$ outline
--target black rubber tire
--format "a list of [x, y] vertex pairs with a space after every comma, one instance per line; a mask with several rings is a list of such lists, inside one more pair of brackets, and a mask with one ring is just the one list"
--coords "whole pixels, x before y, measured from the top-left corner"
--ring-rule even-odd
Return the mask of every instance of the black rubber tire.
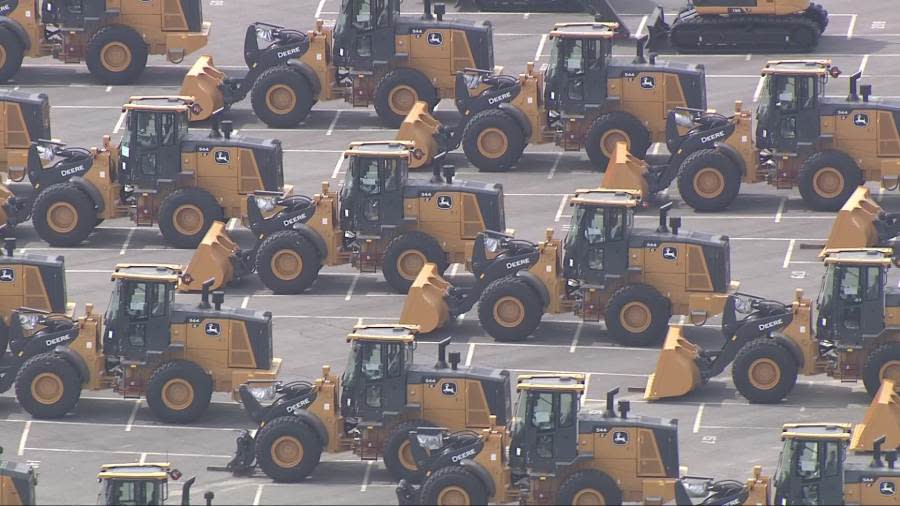
[[390, 92], [398, 86], [404, 85], [410, 87], [416, 92], [417, 100], [429, 103], [429, 108], [433, 109], [439, 100], [437, 91], [427, 77], [417, 70], [406, 68], [397, 68], [384, 75], [376, 86], [374, 94], [374, 108], [383, 125], [393, 129], [399, 128], [407, 114], [405, 113], [401, 115], [394, 112], [389, 103]]
[[417, 251], [423, 255], [427, 261], [436, 265], [439, 273], [443, 273], [449, 266], [447, 256], [436, 239], [425, 233], [416, 231], [411, 231], [395, 237], [391, 240], [385, 250], [382, 267], [384, 278], [394, 291], [402, 294], [407, 293], [415, 278], [409, 280], [401, 274], [398, 268], [397, 263], [403, 253], [410, 251]]
[[[654, 287], [644, 284], [630, 284], [618, 288], [608, 300], [605, 313], [605, 320], [608, 336], [623, 345], [641, 347], [658, 345], [662, 343], [667, 333], [669, 319], [671, 318], [671, 302], [661, 294]], [[640, 332], [629, 331], [623, 324], [620, 317], [623, 309], [631, 302], [643, 303], [649, 309], [651, 321], [646, 329]]]
[[871, 352], [867, 358], [863, 370], [863, 379], [865, 387], [870, 396], [874, 396], [880, 388], [882, 379], [880, 375], [881, 368], [886, 364], [893, 361], [900, 361], [900, 343], [894, 342], [881, 344]]
[[457, 487], [465, 491], [468, 496], [470, 505], [486, 505], [488, 500], [488, 494], [486, 486], [476, 475], [464, 467], [456, 465], [452, 465], [441, 468], [429, 475], [421, 487], [420, 496], [420, 504], [431, 505], [438, 504], [438, 500], [442, 491], [449, 487]]
[[[78, 403], [81, 391], [82, 380], [77, 369], [61, 355], [51, 352], [47, 352], [32, 357], [25, 362], [16, 374], [15, 383], [15, 394], [20, 405], [35, 418], [46, 419], [60, 418], [70, 412]], [[45, 373], [54, 373], [63, 383], [63, 393], [59, 400], [51, 405], [41, 403], [34, 399], [31, 392], [31, 386], [34, 379], [39, 375]]]
[[[798, 372], [798, 364], [791, 351], [774, 340], [768, 337], [762, 337], [749, 342], [740, 349], [736, 355], [732, 367], [732, 379], [738, 391], [750, 402], [764, 404], [778, 403], [788, 395], [796, 383]], [[780, 368], [780, 379], [773, 387], [763, 390], [752, 385], [749, 378], [749, 369], [752, 363], [760, 359], [770, 359]]]
[[[539, 295], [522, 277], [509, 276], [494, 281], [486, 288], [479, 301], [478, 308], [478, 315], [482, 326], [488, 334], [498, 341], [522, 341], [532, 334], [540, 323], [543, 315], [544, 306]], [[510, 297], [518, 300], [524, 309], [524, 314], [520, 322], [514, 326], [508, 327], [497, 323], [493, 314], [496, 303], [504, 297]]]
[[6, 56], [5, 62], [0, 67], [0, 82], [5, 82], [15, 76], [20, 69], [24, 58], [24, 46], [23, 42], [14, 32], [9, 29], [4, 27], [0, 27], [0, 46], [5, 50]]
[[[803, 199], [813, 210], [835, 212], [839, 210], [855, 190], [863, 181], [861, 170], [853, 159], [843, 152], [832, 150], [828, 150], [815, 153], [805, 160], [801, 167], [798, 177], [798, 188]], [[814, 190], [814, 177], [821, 170], [830, 167], [839, 172], [843, 179], [843, 189], [835, 197], [827, 198], [820, 195]]]
[[595, 170], [605, 171], [609, 162], [609, 158], [603, 151], [601, 144], [602, 137], [610, 130], [617, 129], [625, 133], [629, 139], [629, 153], [643, 160], [651, 144], [650, 133], [640, 120], [628, 113], [617, 111], [604, 114], [595, 119], [588, 131], [585, 140], [585, 150]]
[[[186, 187], [177, 189], [165, 197], [160, 206], [158, 221], [158, 227], [164, 238], [172, 245], [177, 248], [192, 249], [198, 246], [209, 229], [215, 221], [224, 221], [224, 211], [214, 196], [205, 190], [197, 187]], [[188, 204], [198, 207], [204, 216], [204, 223], [199, 231], [191, 235], [183, 234], [177, 230], [173, 222], [175, 213], [178, 208]]]
[[[320, 460], [323, 444], [313, 428], [296, 417], [290, 416], [280, 416], [267, 423], [257, 432], [255, 448], [257, 464], [264, 473], [276, 482], [291, 483], [300, 482], [313, 472]], [[272, 456], [271, 446], [281, 437], [293, 437], [302, 445], [303, 455], [299, 463], [291, 467], [283, 467], [276, 463]]]
[[[722, 211], [732, 204], [739, 193], [741, 185], [741, 171], [727, 155], [715, 149], [701, 149], [688, 156], [681, 165], [677, 180], [678, 189], [682, 199], [695, 210], [709, 212]], [[697, 192], [694, 185], [694, 179], [700, 171], [708, 168], [717, 170], [722, 178], [724, 185], [723, 189], [717, 196], [710, 198], [704, 197]]]
[[613, 479], [606, 474], [595, 470], [581, 470], [573, 473], [564, 480], [559, 488], [557, 493], [556, 504], [565, 505], [569, 505], [574, 504], [574, 500], [577, 494], [583, 490], [588, 489], [593, 489], [603, 495], [604, 500], [603, 504], [622, 504], [623, 499], [621, 490]]
[[[500, 109], [489, 109], [477, 113], [465, 126], [462, 136], [462, 147], [469, 162], [483, 172], [505, 172], [514, 166], [520, 159], [528, 141], [525, 137], [525, 133], [522, 127], [511, 115]], [[488, 157], [482, 154], [478, 146], [478, 136], [490, 127], [502, 132], [506, 139], [506, 150], [502, 155], [495, 157]]]
[[[176, 360], [162, 364], [156, 368], [151, 375], [147, 385], [146, 396], [149, 408], [157, 418], [164, 422], [181, 424], [190, 423], [198, 419], [205, 413], [209, 406], [213, 390], [213, 382], [211, 377], [195, 363], [185, 360]], [[175, 379], [180, 379], [189, 383], [193, 389], [193, 400], [185, 409], [174, 409], [166, 406], [162, 398], [162, 390], [166, 383]]]
[[[258, 248], [256, 259], [257, 273], [262, 283], [276, 294], [298, 294], [308, 289], [315, 281], [321, 266], [321, 257], [314, 244], [298, 232], [290, 230], [283, 230], [275, 233], [267, 237]], [[271, 262], [276, 253], [284, 250], [289, 250], [300, 256], [302, 263], [300, 274], [292, 279], [282, 279], [273, 272]]]
[[[51, 246], [58, 247], [73, 247], [82, 243], [90, 234], [93, 230], [97, 221], [97, 214], [90, 196], [71, 182], [53, 184], [40, 192], [34, 202], [32, 209], [32, 219], [33, 225], [38, 235]], [[64, 202], [73, 207], [77, 215], [75, 227], [71, 231], [64, 233], [54, 231], [47, 221], [47, 214], [53, 204]]]
[[[272, 128], [290, 128], [296, 126], [305, 120], [316, 101], [312, 87], [307, 78], [298, 71], [286, 65], [280, 65], [264, 71], [253, 84], [251, 90], [251, 106], [257, 117]], [[294, 93], [294, 106], [281, 113], [277, 113], [268, 105], [267, 96], [270, 89], [278, 84], [288, 87]]]
[[425, 477], [425, 473], [421, 471], [411, 471], [400, 463], [399, 454], [402, 444], [408, 440], [408, 434], [420, 427], [436, 427], [433, 423], [421, 419], [417, 420], [411, 420], [402, 422], [392, 428], [386, 440], [383, 451], [383, 460], [385, 467], [391, 475], [394, 481], [398, 482], [403, 479], [415, 484], [421, 483]]
[[[85, 50], [85, 62], [90, 72], [100, 81], [105, 84], [122, 85], [131, 83], [137, 79], [146, 67], [149, 50], [147, 45], [139, 33], [130, 27], [121, 25], [109, 25], [101, 28], [91, 36]], [[115, 42], [121, 43], [126, 46], [131, 54], [131, 60], [126, 68], [120, 71], [113, 71], [105, 67], [101, 61], [101, 51], [106, 45]]]

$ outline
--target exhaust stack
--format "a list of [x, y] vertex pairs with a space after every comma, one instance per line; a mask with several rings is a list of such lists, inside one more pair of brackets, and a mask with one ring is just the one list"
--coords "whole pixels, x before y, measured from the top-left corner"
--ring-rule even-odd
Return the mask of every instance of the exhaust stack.
[[847, 101], [848, 100], [854, 102], [859, 100], [858, 89], [858, 82], [861, 77], [862, 73], [858, 71], [849, 77], [849, 87], [850, 89]]
[[435, 365], [435, 369], [447, 369], [448, 365], [446, 359], [446, 349], [449, 345], [451, 341], [451, 337], [447, 337], [438, 343], [438, 359]]

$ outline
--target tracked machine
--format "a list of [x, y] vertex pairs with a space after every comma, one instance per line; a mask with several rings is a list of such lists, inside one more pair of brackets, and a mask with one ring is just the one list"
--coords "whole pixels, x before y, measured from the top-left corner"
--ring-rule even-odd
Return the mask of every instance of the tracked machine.
[[647, 24], [650, 48], [655, 51], [664, 51], [670, 49], [687, 52], [805, 52], [814, 49], [829, 23], [828, 12], [822, 5], [806, 0], [690, 0], [687, 6], [681, 9], [671, 24], [666, 23], [663, 6], [659, 6], [654, 10]]
[[454, 74], [467, 68], [479, 69], [492, 73], [494, 68], [492, 28], [489, 22], [474, 24], [443, 20], [444, 4], [437, 4], [433, 12], [430, 0], [424, 1], [424, 15], [419, 18], [400, 15], [400, 0], [342, 0], [338, 21], [329, 23], [319, 20], [311, 31], [307, 32], [264, 23], [254, 23], [247, 29], [244, 51], [248, 71], [244, 77], [230, 77], [215, 67], [211, 56], [202, 56], [187, 73], [182, 86], [182, 94], [195, 97], [202, 107], [192, 119], [203, 120], [250, 95], [252, 107], [257, 116], [269, 126], [278, 128], [294, 126], [303, 121], [317, 102], [342, 99], [357, 107], [374, 106], [377, 114], [385, 125], [396, 129], [417, 100], [426, 101], [432, 109], [443, 98], [455, 99]]
[[[448, 366], [446, 351], [449, 338], [438, 344], [438, 362], [431, 367], [414, 362], [416, 327], [399, 325], [356, 325], [346, 339], [352, 346], [346, 368], [340, 378], [324, 365], [322, 377], [311, 382], [274, 383], [270, 381], [253, 381], [241, 386], [240, 391], [243, 407], [258, 426], [254, 436], [246, 430], [238, 437], [238, 452], [225, 469], [238, 474], [247, 474], [257, 467], [274, 480], [282, 482], [299, 482], [313, 472], [323, 451], [330, 453], [352, 450], [363, 460], [383, 458], [385, 466], [395, 479], [419, 480], [422, 476], [410, 451], [408, 436], [410, 431], [422, 426], [448, 426], [456, 430], [489, 428], [496, 420], [507, 421], [510, 416], [508, 371], [458, 365], [460, 353], [450, 353]], [[273, 401], [268, 406], [259, 401]]]
[[798, 188], [805, 203], [817, 211], [837, 211], [863, 181], [876, 181], [887, 189], [896, 189], [900, 183], [900, 103], [871, 97], [871, 85], [858, 86], [859, 72], [849, 77], [850, 91], [847, 99], [825, 96], [827, 81], [842, 74], [830, 60], [771, 60], [762, 70], [763, 84], [755, 117], [743, 108], [742, 102], [736, 102], [734, 114], [730, 116], [699, 110], [677, 110], [670, 113], [667, 123], [667, 143], [671, 156], [665, 164], [636, 166], [632, 173], [607, 172], [602, 184], [607, 187], [641, 189], [651, 194], [664, 190], [676, 179], [681, 198], [697, 210], [718, 211], [726, 208], [736, 199], [742, 184], [765, 182], [779, 189]]
[[144, 0], [11, 0], [4, 3], [0, 18], [0, 48], [3, 56], [0, 60], [0, 82], [7, 81], [17, 74], [25, 56], [33, 58], [51, 56], [65, 63], [78, 63], [85, 61], [90, 72], [100, 81], [107, 84], [127, 84], [137, 79], [146, 67], [148, 55], [165, 55], [170, 62], [179, 63], [188, 55], [207, 45], [211, 24], [203, 21], [201, 0], [173, 0], [149, 2]]
[[634, 209], [641, 203], [639, 194], [613, 190], [577, 190], [569, 204], [573, 207], [571, 228], [563, 240], [555, 238], [550, 228], [544, 241], [535, 244], [499, 234], [483, 234], [475, 249], [472, 265], [477, 283], [468, 288], [454, 287], [430, 266], [423, 269], [411, 287], [402, 311], [401, 322], [419, 325], [423, 332], [432, 332], [478, 305], [478, 317], [484, 329], [497, 340], [523, 340], [536, 329], [544, 314], [574, 313], [586, 322], [604, 321], [610, 337], [626, 345], [644, 346], [662, 342], [671, 315], [691, 315], [700, 321], [720, 313], [727, 297], [738, 285], [730, 280], [729, 242], [727, 237], [689, 232], [680, 229], [681, 219], [674, 216], [666, 225], [667, 207], [660, 211], [660, 228], [654, 229], [633, 228]]
[[343, 155], [349, 160], [345, 181], [337, 192], [324, 182], [321, 193], [308, 197], [296, 195], [288, 198], [262, 192], [246, 197], [250, 227], [257, 239], [253, 248], [243, 251], [227, 234], [222, 223], [214, 225], [200, 244], [187, 269], [187, 274], [194, 280], [216, 279], [214, 288], [254, 271], [266, 286], [277, 293], [302, 293], [314, 283], [321, 267], [351, 264], [363, 272], [374, 272], [380, 268], [391, 287], [404, 294], [427, 262], [434, 263], [441, 274], [451, 263], [469, 265], [477, 235], [486, 230], [505, 230], [503, 191], [501, 185], [453, 180], [453, 167], [436, 165], [432, 180], [408, 178], [409, 165], [418, 158], [414, 144], [394, 141], [353, 142]]

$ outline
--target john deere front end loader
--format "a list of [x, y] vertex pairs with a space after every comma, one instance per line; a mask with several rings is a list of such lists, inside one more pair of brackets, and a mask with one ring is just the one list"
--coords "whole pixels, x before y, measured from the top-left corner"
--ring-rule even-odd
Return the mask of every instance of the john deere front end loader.
[[[97, 476], [99, 487], [97, 504], [105, 506], [118, 506], [124, 504], [128, 504], [152, 506], [163, 506], [170, 503], [169, 498], [170, 491], [169, 482], [180, 480], [183, 474], [169, 463], [150, 463], [137, 462], [133, 463], [111, 464], [102, 465]], [[190, 491], [197, 478], [192, 477], [184, 481], [181, 488], [180, 505], [189, 506], [191, 502]], [[213, 497], [212, 492], [206, 492], [206, 504], [210, 504]]]
[[444, 5], [436, 5], [433, 14], [430, 0], [425, 0], [423, 17], [401, 16], [399, 0], [342, 0], [339, 19], [331, 25], [318, 19], [313, 29], [307, 32], [259, 22], [249, 25], [243, 50], [248, 70], [243, 77], [229, 77], [215, 67], [211, 56], [202, 56], [184, 78], [181, 94], [196, 97], [202, 108], [192, 119], [203, 120], [250, 95], [252, 108], [258, 117], [272, 128], [292, 127], [303, 121], [317, 102], [342, 99], [356, 107], [374, 106], [377, 114], [385, 125], [396, 129], [417, 100], [426, 101], [431, 109], [443, 98], [455, 99], [454, 74], [468, 68], [480, 69], [491, 72], [494, 67], [492, 28], [489, 22], [474, 24], [443, 20]]
[[211, 24], [202, 20], [202, 0], [175, 0], [157, 1], [135, 0], [12, 0], [4, 2], [0, 17], [0, 82], [9, 80], [19, 71], [25, 56], [33, 58], [51, 56], [65, 63], [79, 63], [85, 61], [91, 73], [100, 81], [107, 84], [127, 84], [136, 80], [145, 68], [149, 55], [165, 55], [170, 62], [179, 63], [188, 55], [206, 46]]

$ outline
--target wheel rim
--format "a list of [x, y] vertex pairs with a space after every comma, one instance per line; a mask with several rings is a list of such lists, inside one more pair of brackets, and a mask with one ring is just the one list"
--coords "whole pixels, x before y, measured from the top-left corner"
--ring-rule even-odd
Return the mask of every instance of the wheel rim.
[[78, 214], [76, 208], [71, 204], [67, 202], [56, 202], [50, 206], [47, 212], [47, 223], [54, 232], [62, 234], [69, 233], [77, 227], [78, 223]]
[[297, 102], [297, 98], [295, 92], [288, 86], [284, 84], [277, 84], [270, 87], [266, 94], [266, 102], [270, 111], [279, 115], [284, 115], [289, 113], [295, 109]]
[[270, 452], [272, 459], [279, 467], [287, 469], [295, 467], [299, 465], [303, 458], [304, 452], [302, 443], [296, 437], [290, 436], [281, 436], [273, 444]]
[[399, 274], [405, 279], [410, 280], [414, 280], [427, 262], [427, 259], [424, 254], [417, 250], [409, 250], [402, 253], [397, 260], [397, 269]]
[[696, 193], [703, 198], [709, 199], [718, 197], [724, 191], [725, 183], [723, 176], [716, 168], [703, 168], [695, 174], [693, 181], [693, 186]]
[[896, 385], [900, 385], [900, 360], [889, 360], [879, 369], [879, 378], [882, 382], [887, 379], [893, 380]]
[[388, 104], [393, 113], [405, 117], [415, 104], [418, 99], [418, 95], [415, 89], [407, 85], [398, 85], [391, 90], [388, 97]]
[[57, 374], [49, 372], [45, 372], [36, 376], [33, 380], [31, 386], [31, 393], [34, 400], [44, 405], [52, 405], [59, 401], [62, 397], [64, 392], [64, 384], [61, 378]]
[[646, 331], [650, 326], [652, 319], [652, 314], [650, 309], [644, 302], [634, 301], [626, 304], [622, 309], [620, 313], [620, 320], [624, 329], [631, 333], [640, 333]]
[[285, 249], [275, 253], [270, 262], [272, 272], [278, 278], [285, 281], [289, 281], [297, 278], [303, 270], [303, 261], [301, 256], [296, 251]]
[[168, 381], [163, 385], [161, 398], [164, 404], [167, 408], [176, 411], [180, 411], [186, 409], [193, 403], [194, 397], [194, 390], [192, 385], [187, 380], [180, 378], [175, 378]]
[[132, 60], [132, 54], [128, 46], [121, 42], [115, 41], [107, 44], [101, 49], [100, 58], [103, 66], [108, 70], [112, 72], [121, 72], [126, 70], [129, 66]]
[[774, 360], [767, 358], [761, 358], [752, 362], [748, 371], [748, 379], [753, 387], [760, 390], [769, 390], [775, 387], [779, 383], [781, 376], [781, 371], [779, 366]]
[[436, 503], [439, 506], [463, 506], [471, 504], [470, 496], [462, 487], [456, 486], [448, 486], [439, 492]]
[[584, 489], [575, 494], [571, 503], [575, 506], [601, 506], [606, 504], [603, 494], [597, 490], [588, 488], [589, 489]]
[[831, 167], [825, 167], [816, 172], [814, 176], [813, 185], [815, 192], [820, 196], [824, 198], [833, 198], [838, 196], [843, 191], [844, 183], [844, 178], [840, 171]]
[[627, 133], [619, 129], [611, 129], [603, 133], [600, 142], [602, 151], [607, 158], [611, 158], [615, 154], [616, 145], [620, 142], [625, 142], [628, 148], [630, 149], [630, 138]]
[[0, 46], [0, 67], [1, 69], [4, 65], [5, 66], [7, 59], [7, 54], [6, 50], [4, 46]]
[[204, 221], [203, 213], [199, 207], [191, 204], [186, 204], [177, 208], [174, 214], [173, 224], [176, 230], [181, 234], [187, 236], [192, 236], [198, 234], [202, 229]]
[[497, 128], [488, 128], [479, 133], [477, 140], [477, 146], [480, 153], [484, 156], [491, 159], [495, 159], [504, 155], [508, 148], [508, 139], [505, 133], [501, 130]]
[[513, 328], [521, 324], [525, 316], [525, 309], [524, 305], [518, 298], [511, 296], [504, 296], [494, 304], [493, 313], [495, 321], [502, 326], [508, 328]]
[[402, 467], [409, 471], [414, 471], [418, 470], [411, 448], [409, 441], [403, 441], [398, 450], [398, 461]]

